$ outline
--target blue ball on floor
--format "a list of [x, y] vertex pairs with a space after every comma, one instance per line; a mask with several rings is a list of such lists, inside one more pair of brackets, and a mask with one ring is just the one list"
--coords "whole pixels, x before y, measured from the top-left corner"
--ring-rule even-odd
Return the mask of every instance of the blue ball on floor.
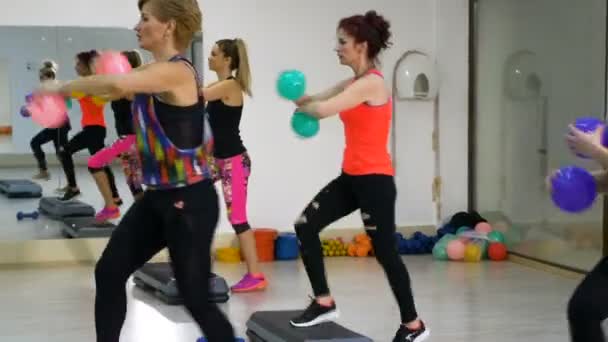
[[404, 250], [405, 254], [409, 254], [411, 253], [412, 245], [411, 241], [406, 239], [405, 241], [404, 239]]
[[443, 227], [442, 228], [444, 233], [441, 235], [450, 234], [455, 234], [457, 227], [455, 227], [449, 224], [447, 224]]
[[402, 242], [404, 239], [402, 234], [398, 232], [396, 232], [395, 234], [394, 232], [395, 240], [395, 245], [399, 253], [401, 254], [402, 247]]
[[422, 232], [418, 231], [413, 234], [413, 239], [416, 240], [421, 240], [423, 239], [425, 235]]

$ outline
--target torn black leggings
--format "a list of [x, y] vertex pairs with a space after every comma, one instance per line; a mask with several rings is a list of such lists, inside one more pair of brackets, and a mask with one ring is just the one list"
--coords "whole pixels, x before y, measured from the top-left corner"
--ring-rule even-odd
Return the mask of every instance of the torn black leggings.
[[606, 340], [602, 327], [602, 323], [608, 316], [608, 275], [608, 256], [601, 259], [599, 263], [587, 275], [574, 292], [568, 304], [567, 312], [570, 330], [571, 341], [576, 342], [605, 342]]
[[327, 225], [351, 213], [357, 209], [361, 209], [361, 214], [367, 234], [371, 237], [376, 258], [383, 268], [400, 308], [402, 322], [407, 323], [417, 319], [417, 315], [413, 298], [408, 271], [398, 253], [395, 241], [395, 212], [396, 188], [393, 177], [388, 175], [373, 175], [353, 176], [343, 173], [319, 192], [306, 208], [296, 223], [295, 228], [299, 239], [303, 262], [316, 297], [330, 294], [327, 283], [319, 234]]

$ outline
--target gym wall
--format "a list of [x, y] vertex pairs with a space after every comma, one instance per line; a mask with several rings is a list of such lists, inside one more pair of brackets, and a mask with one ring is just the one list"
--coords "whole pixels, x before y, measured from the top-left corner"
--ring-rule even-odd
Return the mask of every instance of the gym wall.
[[[350, 71], [338, 64], [334, 49], [336, 24], [341, 17], [374, 9], [391, 20], [394, 46], [382, 56], [382, 70], [385, 74], [387, 84], [391, 84], [393, 67], [400, 55], [410, 49], [424, 50], [437, 59], [441, 81], [439, 105], [441, 199], [443, 217], [466, 208], [467, 178], [468, 0], [433, 1], [423, 0], [379, 0], [373, 3], [362, 0], [328, 2], [320, 0], [296, 2], [272, 0], [247, 1], [243, 0], [199, 0], [203, 10], [204, 56], [207, 56], [213, 43], [220, 38], [242, 37], [248, 44], [253, 76], [253, 98], [247, 100], [242, 126], [243, 137], [253, 161], [248, 210], [252, 225], [290, 231], [294, 220], [312, 197], [329, 181], [339, 174], [344, 141], [341, 123], [337, 117], [323, 121], [319, 135], [312, 140], [301, 140], [295, 137], [289, 126], [289, 118], [295, 106], [277, 97], [274, 84], [279, 71], [296, 67], [307, 75], [309, 92], [320, 91], [351, 75]], [[434, 103], [400, 102], [397, 114], [397, 149], [393, 154], [399, 165], [396, 180], [399, 194], [397, 222], [399, 226], [432, 225], [436, 223], [431, 195], [434, 160], [431, 125], [435, 108]], [[9, 25], [121, 27], [129, 29], [135, 26], [139, 16], [135, 0], [80, 1], [72, 0], [57, 0], [49, 4], [33, 0], [22, 0], [0, 11], [0, 22]], [[362, 227], [357, 212], [332, 225], [336, 227]], [[222, 215], [220, 230], [232, 231], [227, 219]], [[215, 76], [206, 70], [205, 81], [212, 81]], [[62, 72], [72, 72], [67, 65], [62, 65]], [[66, 56], [62, 64], [72, 61]]]

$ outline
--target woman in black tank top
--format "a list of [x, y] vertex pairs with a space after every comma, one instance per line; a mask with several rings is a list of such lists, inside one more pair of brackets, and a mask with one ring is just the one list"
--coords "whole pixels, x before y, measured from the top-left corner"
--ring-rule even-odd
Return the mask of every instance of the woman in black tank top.
[[228, 214], [228, 218], [238, 236], [241, 249], [243, 253], [247, 267], [247, 272], [241, 280], [231, 287], [232, 292], [246, 292], [266, 289], [267, 281], [258, 264], [255, 239], [247, 218], [246, 208], [247, 200], [247, 188], [251, 167], [251, 162], [248, 154], [241, 140], [239, 128], [243, 107], [243, 93], [251, 96], [250, 85], [251, 79], [246, 47], [243, 39], [221, 39], [214, 45], [209, 58], [209, 68], [217, 74], [218, 81], [202, 89], [203, 96], [208, 102], [207, 109], [209, 120], [214, 136], [214, 155], [216, 159]]
[[[136, 153], [135, 138], [131, 114], [131, 100], [127, 98], [121, 98], [111, 102], [111, 108], [114, 113], [115, 123], [118, 139], [110, 146], [102, 149], [89, 158], [88, 166], [104, 199], [105, 205], [95, 216], [96, 221], [101, 222], [120, 217], [120, 211], [119, 206], [123, 202], [113, 198], [110, 181], [106, 173], [102, 172], [115, 158], [120, 157], [123, 170], [128, 185], [135, 200], [141, 198], [143, 191], [141, 180], [141, 167]], [[138, 51], [133, 50], [121, 52], [128, 60], [133, 69], [140, 67], [142, 63], [142, 58]]]

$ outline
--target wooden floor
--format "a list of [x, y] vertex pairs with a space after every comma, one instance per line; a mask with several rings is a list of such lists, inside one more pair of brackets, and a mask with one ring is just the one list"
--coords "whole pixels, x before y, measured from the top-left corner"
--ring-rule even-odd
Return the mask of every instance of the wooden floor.
[[[474, 264], [433, 261], [430, 256], [412, 256], [404, 259], [411, 273], [416, 301], [420, 315], [427, 323], [432, 332], [429, 341], [464, 341], [495, 342], [535, 341], [568, 342], [565, 304], [578, 281], [508, 262], [500, 263], [485, 262]], [[0, 270], [2, 289], [0, 293], [0, 341], [21, 342], [41, 341], [50, 342], [95, 341], [93, 307], [95, 293], [92, 267], [88, 266], [61, 267]], [[371, 337], [376, 341], [390, 341], [399, 323], [399, 313], [382, 271], [373, 258], [327, 258], [327, 268], [331, 287], [342, 313], [339, 323]], [[310, 290], [301, 262], [275, 262], [264, 264], [264, 269], [271, 281], [270, 287], [266, 292], [234, 295], [227, 304], [222, 305], [239, 335], [244, 336], [246, 321], [251, 313], [260, 310], [288, 310], [305, 308]], [[130, 284], [127, 290], [129, 297], [128, 317], [123, 331], [122, 342], [184, 341], [194, 342], [201, 335], [181, 306], [167, 306]], [[231, 283], [241, 275], [243, 265], [217, 263], [214, 269]]]

